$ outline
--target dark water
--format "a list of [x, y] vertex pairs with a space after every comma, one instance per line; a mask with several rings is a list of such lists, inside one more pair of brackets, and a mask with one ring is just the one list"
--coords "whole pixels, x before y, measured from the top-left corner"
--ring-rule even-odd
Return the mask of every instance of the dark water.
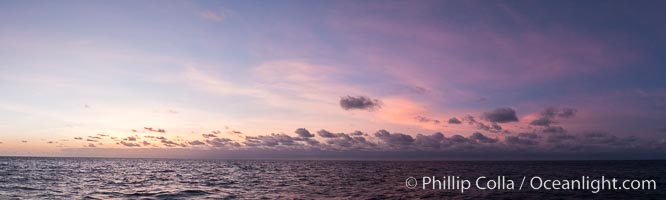
[[[666, 192], [662, 189], [666, 175], [666, 161], [522, 161], [432, 162], [346, 161], [246, 161], [200, 160], [134, 159], [66, 158], [38, 158], [0, 157], [0, 199], [404, 199], [421, 198], [444, 199], [604, 199], [666, 199]], [[586, 190], [563, 191], [543, 190], [469, 190], [462, 194], [457, 190], [427, 190], [406, 188], [405, 179], [409, 177], [436, 176], [440, 177], [449, 175], [468, 177], [473, 181], [479, 176], [495, 176], [502, 175], [519, 180], [524, 176], [537, 176], [561, 179], [585, 176], [597, 177], [602, 176], [629, 179], [654, 179], [657, 183], [657, 190], [603, 190], [596, 194]]]

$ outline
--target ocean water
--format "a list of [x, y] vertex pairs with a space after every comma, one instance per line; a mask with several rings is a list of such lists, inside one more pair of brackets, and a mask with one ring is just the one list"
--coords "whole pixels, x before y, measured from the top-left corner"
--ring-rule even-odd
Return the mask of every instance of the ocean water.
[[[443, 199], [609, 199], [666, 199], [666, 193], [663, 187], [666, 175], [666, 161], [438, 161], [434, 162], [410, 161], [276, 161], [144, 159], [84, 158], [50, 158], [0, 157], [0, 199], [409, 199], [420, 198]], [[602, 176], [629, 179], [654, 179], [657, 184], [657, 190], [603, 190], [595, 194], [588, 190], [533, 190], [529, 189], [515, 190], [481, 190], [473, 188], [462, 193], [458, 190], [437, 190], [417, 188], [409, 189], [405, 184], [407, 177], [416, 177], [421, 181], [422, 176], [457, 176], [473, 180], [480, 176], [494, 177], [499, 175], [518, 180], [525, 176], [536, 176], [559, 179]]]

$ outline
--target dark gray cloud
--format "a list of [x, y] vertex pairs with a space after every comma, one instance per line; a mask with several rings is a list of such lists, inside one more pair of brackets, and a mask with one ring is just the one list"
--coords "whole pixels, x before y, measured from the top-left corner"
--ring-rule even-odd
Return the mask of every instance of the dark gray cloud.
[[425, 135], [419, 134], [415, 137], [415, 141], [414, 144], [421, 147], [425, 148], [429, 150], [438, 149], [442, 147], [445, 137], [442, 133], [438, 132], [431, 135]]
[[416, 116], [413, 118], [419, 122], [426, 123], [431, 123], [438, 124], [441, 122], [438, 120], [423, 116], [418, 115], [420, 116]]
[[495, 143], [499, 140], [491, 138], [490, 138], [486, 136], [481, 133], [477, 132], [475, 132], [468, 138], [477, 142], [484, 143]]
[[359, 136], [364, 135], [364, 133], [360, 131], [356, 130], [358, 131], [355, 131], [349, 134], [355, 136]]
[[295, 132], [299, 137], [306, 138], [314, 137], [314, 134], [310, 133], [307, 129], [303, 128], [299, 128], [295, 130]]
[[323, 129], [321, 131], [320, 129], [317, 133], [320, 137], [327, 138], [331, 138], [340, 137], [344, 135], [343, 133], [333, 133]]
[[240, 146], [240, 144], [227, 138], [212, 138], [214, 139], [206, 140], [206, 143], [212, 146], [217, 148], [226, 147], [236, 147]]
[[538, 138], [540, 138], [537, 134], [533, 133], [521, 133], [516, 136], [509, 136], [505, 137], [505, 142], [510, 145], [535, 145], [539, 144]]
[[400, 133], [391, 133], [385, 130], [380, 130], [375, 133], [375, 137], [376, 137], [385, 143], [389, 145], [397, 145], [404, 146], [412, 144], [415, 140], [409, 135], [404, 134]]
[[166, 133], [167, 132], [163, 129], [148, 127], [144, 127], [144, 129], [149, 131], [152, 132]]
[[577, 110], [572, 108], [566, 108], [552, 107], [548, 107], [544, 109], [541, 114], [543, 117], [550, 118], [558, 117], [565, 118], [570, 118], [574, 116], [577, 112]]
[[558, 114], [559, 117], [566, 118], [570, 118], [574, 116], [577, 112], [577, 110], [572, 108], [561, 108], [559, 113]]
[[169, 140], [165, 138], [162, 138], [160, 141], [164, 146], [169, 147], [187, 147], [188, 145], [183, 143], [179, 143]]
[[565, 133], [567, 132], [553, 132], [547, 136], [547, 141], [550, 143], [561, 143], [567, 141], [572, 141], [576, 139], [576, 135]]
[[461, 124], [462, 122], [458, 119], [455, 117], [451, 118], [448, 120], [449, 125], [450, 124]]
[[373, 143], [368, 142], [364, 137], [358, 136], [351, 136], [346, 134], [342, 134], [342, 135], [338, 137], [332, 138], [326, 141], [327, 144], [332, 146], [335, 147], [346, 149], [364, 149], [375, 146], [375, 144]]
[[566, 133], [567, 131], [563, 127], [559, 126], [551, 126], [544, 128], [542, 131], [542, 132], [547, 133]]
[[574, 117], [578, 110], [571, 108], [546, 107], [541, 113], [541, 117], [531, 122], [530, 125], [535, 126], [541, 126], [548, 127], [556, 123], [555, 118], [570, 118]]
[[199, 145], [205, 145], [206, 143], [196, 140], [188, 142], [189, 144], [194, 146]]
[[257, 147], [261, 146], [270, 147], [274, 147], [280, 145], [284, 146], [288, 146], [299, 145], [296, 140], [292, 137], [291, 136], [279, 133], [272, 133], [271, 135], [251, 136], [247, 136], [245, 139], [244, 144], [248, 146], [253, 146]]
[[530, 125], [537, 126], [549, 126], [554, 122], [550, 119], [552, 118], [542, 117], [541, 118], [534, 120], [531, 123], [530, 121]]
[[340, 98], [340, 106], [345, 110], [350, 110], [355, 109], [372, 111], [381, 108], [381, 101], [377, 99], [373, 99], [369, 97], [363, 96], [346, 96]]
[[487, 132], [497, 133], [502, 131], [502, 127], [496, 123], [493, 122], [490, 126], [478, 121], [472, 116], [469, 115], [462, 119], [465, 121], [469, 124], [475, 126], [477, 129], [482, 130], [489, 131]]
[[506, 107], [507, 108], [498, 108], [492, 111], [484, 113], [484, 119], [491, 122], [498, 123], [503, 123], [514, 122], [518, 121], [518, 118], [514, 109]]
[[463, 136], [459, 135], [455, 134], [457, 135], [454, 135], [449, 138], [448, 139], [449, 142], [456, 144], [465, 144], [470, 143], [471, 140]]
[[[279, 155], [288, 156], [307, 155], [313, 157], [327, 158], [326, 155], [334, 155], [345, 154], [341, 158], [376, 158], [375, 155], [386, 155], [388, 159], [395, 158], [422, 158], [426, 155], [448, 159], [453, 155], [464, 156], [459, 158], [488, 158], [496, 155], [504, 157], [529, 154], [532, 158], [543, 159], [542, 155], [599, 155], [603, 154], [610, 155], [623, 154], [635, 152], [645, 156], [645, 152], [651, 153], [660, 152], [666, 159], [666, 140], [657, 140], [643, 139], [636, 137], [622, 137], [604, 132], [585, 132], [574, 134], [563, 131], [544, 132], [540, 130], [536, 132], [491, 136], [479, 132], [466, 136], [455, 134], [449, 137], [441, 133], [409, 135], [381, 130], [371, 135], [346, 133], [332, 134], [336, 136], [323, 138], [290, 136], [283, 133], [248, 137], [242, 143], [226, 138], [213, 138], [204, 142], [196, 141], [191, 141], [183, 143], [168, 140], [161, 136], [143, 136], [152, 140], [157, 140], [171, 147], [191, 147], [198, 146], [210, 148], [164, 148], [159, 151], [167, 151], [175, 149], [183, 149], [216, 150], [216, 156], [220, 153], [242, 151], [250, 154], [242, 154], [252, 158], [254, 151], [271, 152], [265, 155]], [[127, 141], [122, 141], [118, 143], [130, 147], [138, 147], [138, 144]], [[476, 154], [481, 157], [464, 157]], [[573, 158], [566, 156], [560, 158]], [[399, 155], [410, 155], [405, 157]]]
[[127, 147], [140, 147], [141, 145], [136, 143], [123, 141], [120, 141], [119, 144], [120, 144]]

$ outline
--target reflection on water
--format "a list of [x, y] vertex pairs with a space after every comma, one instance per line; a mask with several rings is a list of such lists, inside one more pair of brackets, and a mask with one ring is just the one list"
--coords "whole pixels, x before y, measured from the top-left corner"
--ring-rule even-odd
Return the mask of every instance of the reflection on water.
[[[576, 198], [629, 199], [658, 199], [666, 197], [663, 187], [666, 161], [565, 161], [549, 162], [545, 161], [497, 162], [493, 161], [459, 162], [341, 161], [245, 161], [199, 160], [137, 159], [70, 158], [38, 158], [0, 157], [0, 199], [14, 198], [35, 199], [208, 199], [260, 198], [275, 199], [321, 199], [332, 198], [341, 199], [429, 198], [472, 199], [477, 198], [520, 199]], [[561, 179], [584, 176], [600, 176], [641, 179], [656, 179], [658, 190], [646, 191], [602, 191], [596, 195], [586, 191], [547, 191], [543, 190], [501, 191], [486, 191], [472, 190], [462, 194], [456, 190], [433, 190], [407, 189], [404, 182], [407, 177], [437, 176], [441, 177], [450, 175], [473, 179], [479, 176], [493, 176], [502, 175], [517, 178], [524, 176], [537, 176]]]

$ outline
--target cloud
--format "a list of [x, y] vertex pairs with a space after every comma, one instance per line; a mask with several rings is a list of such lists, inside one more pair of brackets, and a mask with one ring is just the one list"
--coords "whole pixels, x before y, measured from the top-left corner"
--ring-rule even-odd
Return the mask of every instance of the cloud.
[[500, 123], [514, 122], [518, 121], [518, 118], [515, 111], [511, 108], [498, 108], [494, 110], [489, 112], [484, 113], [484, 119], [491, 122]]
[[543, 117], [552, 118], [557, 117], [566, 118], [570, 118], [574, 116], [577, 112], [577, 110], [572, 108], [564, 108], [552, 107], [548, 107], [541, 113]]
[[247, 136], [245, 139], [244, 144], [248, 145], [249, 146], [264, 146], [271, 147], [280, 145], [287, 146], [298, 145], [295, 140], [291, 136], [279, 133], [278, 134], [274, 133], [270, 134], [272, 135], [251, 136]]
[[334, 147], [348, 149], [366, 149], [370, 147], [374, 147], [376, 145], [372, 143], [367, 141], [364, 137], [360, 136], [351, 136], [346, 134], [342, 134], [341, 136], [327, 140], [326, 143]]
[[551, 126], [544, 128], [542, 131], [542, 132], [547, 133], [566, 133], [567, 131], [563, 127], [559, 126]]
[[[478, 121], [472, 116], [469, 115], [464, 118], [463, 119], [463, 120], [468, 122], [468, 124], [475, 126], [477, 129], [482, 130], [488, 131], [493, 133], [497, 133], [501, 131], [502, 131], [502, 127], [496, 123], [494, 121], [490, 126]], [[504, 131], [507, 132], [509, 131]]]
[[578, 110], [571, 108], [546, 107], [541, 113], [541, 117], [537, 119], [530, 122], [530, 125], [537, 126], [542, 126], [547, 127], [551, 125], [552, 124], [556, 123], [555, 118], [564, 118], [566, 119], [574, 117]]
[[144, 140], [142, 143], [143, 146], [147, 146], [151, 145], [151, 143], [147, 141]]
[[123, 140], [128, 141], [137, 141], [137, 137], [131, 136], [129, 137], [123, 138]]
[[552, 118], [542, 117], [541, 118], [534, 120], [531, 123], [530, 121], [530, 125], [539, 126], [549, 126], [554, 122], [550, 119]]
[[521, 133], [516, 136], [509, 136], [505, 137], [505, 142], [510, 145], [535, 145], [539, 144], [538, 140], [536, 140], [540, 137], [536, 134], [532, 133]]
[[380, 130], [375, 133], [375, 137], [376, 137], [385, 143], [389, 145], [393, 145], [404, 146], [412, 144], [415, 140], [409, 135], [404, 134], [400, 133], [391, 133], [385, 130]]
[[486, 136], [481, 133], [477, 132], [475, 132], [468, 138], [481, 143], [494, 143], [498, 141], [497, 139], [490, 138]]
[[173, 141], [169, 140], [165, 138], [162, 138], [160, 141], [164, 146], [169, 147], [187, 147], [187, 144], [181, 143], [177, 143]]
[[440, 122], [439, 120], [433, 119], [423, 116], [419, 116], [421, 115], [414, 117], [414, 119], [420, 122], [425, 123], [430, 123], [439, 124]]
[[144, 129], [149, 131], [154, 132], [164, 133], [167, 132], [163, 129], [160, 129], [149, 127], [144, 127]]
[[458, 119], [455, 117], [453, 117], [449, 119], [448, 122], [450, 124], [461, 124], [462, 122]]
[[370, 97], [362, 96], [348, 96], [344, 97], [341, 97], [339, 102], [341, 107], [345, 110], [350, 110], [355, 109], [373, 111], [381, 108], [381, 101], [377, 99], [371, 99]]
[[426, 135], [418, 134], [415, 138], [414, 144], [420, 147], [422, 147], [428, 149], [439, 149], [444, 144], [442, 144], [445, 139], [445, 137], [442, 133], [438, 132], [431, 135]]
[[240, 144], [227, 138], [212, 138], [214, 139], [206, 140], [206, 143], [212, 146], [217, 148], [226, 147], [235, 147], [240, 146]]
[[355, 131], [349, 134], [355, 136], [359, 136], [364, 135], [364, 133], [360, 131], [356, 130], [358, 131]]
[[213, 138], [218, 137], [216, 135], [211, 133], [212, 134], [203, 134], [201, 135], [205, 138]]
[[89, 143], [87, 146], [87, 147], [94, 148], [96, 147], [96, 145], [92, 143]]
[[205, 145], [206, 143], [196, 140], [194, 141], [187, 142], [189, 143], [189, 144], [194, 146], [199, 145]]
[[332, 133], [326, 130], [322, 129], [323, 130], [320, 130], [316, 133], [321, 137], [328, 138], [332, 138], [339, 137], [345, 135], [342, 133]]
[[314, 134], [310, 133], [307, 129], [303, 128], [299, 128], [295, 130], [295, 132], [299, 137], [303, 138], [307, 138], [314, 137]]
[[564, 141], [571, 141], [577, 138], [576, 137], [576, 136], [572, 134], [570, 134], [563, 132], [553, 132], [553, 133], [548, 135], [547, 137], [547, 141], [550, 143], [561, 143]]
[[82, 140], [84, 138], [80, 137], [74, 137], [74, 140]]
[[136, 143], [123, 141], [120, 141], [120, 144], [127, 147], [140, 147], [141, 145]]

